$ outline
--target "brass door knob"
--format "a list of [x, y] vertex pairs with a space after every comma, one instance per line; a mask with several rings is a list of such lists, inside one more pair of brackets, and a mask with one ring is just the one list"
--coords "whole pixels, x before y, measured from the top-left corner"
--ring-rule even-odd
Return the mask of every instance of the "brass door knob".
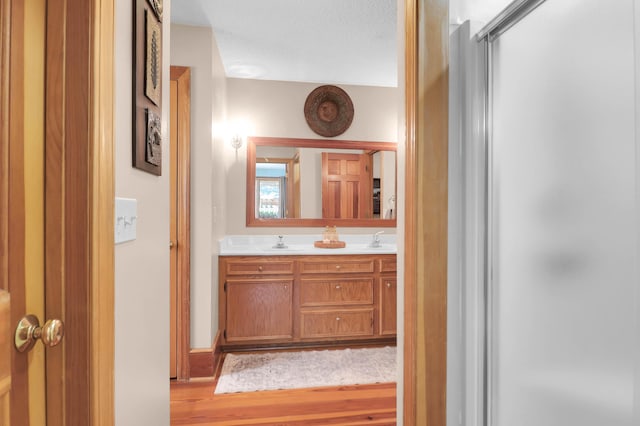
[[19, 322], [16, 328], [14, 341], [16, 349], [20, 352], [25, 352], [30, 350], [35, 344], [36, 340], [40, 339], [46, 347], [51, 347], [58, 345], [61, 341], [64, 335], [64, 325], [62, 321], [58, 319], [49, 319], [41, 328], [37, 317], [33, 315], [25, 315]]

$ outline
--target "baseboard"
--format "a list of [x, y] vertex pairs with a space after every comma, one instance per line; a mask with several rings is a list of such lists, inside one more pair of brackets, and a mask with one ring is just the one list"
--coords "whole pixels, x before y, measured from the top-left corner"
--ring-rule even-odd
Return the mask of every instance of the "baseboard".
[[191, 349], [189, 354], [190, 378], [207, 377], [214, 377], [217, 370], [222, 360], [222, 351], [220, 345], [220, 333], [217, 333], [211, 348], [209, 349]]
[[221, 368], [222, 364], [224, 358], [221, 343], [221, 339], [222, 337], [219, 331], [216, 336], [212, 345], [213, 359], [213, 366], [214, 376], [217, 376]]

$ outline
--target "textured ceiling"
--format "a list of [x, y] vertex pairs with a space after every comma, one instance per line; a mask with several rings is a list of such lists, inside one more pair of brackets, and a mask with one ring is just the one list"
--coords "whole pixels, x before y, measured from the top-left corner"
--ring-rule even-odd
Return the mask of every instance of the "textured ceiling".
[[212, 27], [228, 77], [338, 84], [396, 87], [398, 62], [397, 17], [396, 0], [171, 0], [171, 23]]

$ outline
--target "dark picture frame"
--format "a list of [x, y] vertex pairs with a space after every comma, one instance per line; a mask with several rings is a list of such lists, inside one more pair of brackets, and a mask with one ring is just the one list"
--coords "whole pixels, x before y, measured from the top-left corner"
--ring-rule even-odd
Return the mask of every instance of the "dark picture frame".
[[162, 0], [134, 0], [133, 33], [133, 129], [132, 160], [133, 167], [158, 176], [162, 174], [162, 135], [161, 131], [162, 99]]

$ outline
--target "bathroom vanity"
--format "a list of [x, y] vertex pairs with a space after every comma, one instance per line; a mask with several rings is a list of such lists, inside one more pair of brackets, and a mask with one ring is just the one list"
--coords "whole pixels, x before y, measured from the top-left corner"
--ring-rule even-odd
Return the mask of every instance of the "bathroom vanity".
[[312, 242], [288, 245], [286, 249], [271, 248], [263, 243], [249, 243], [245, 249], [236, 245], [222, 250], [219, 259], [219, 324], [222, 348], [254, 348], [270, 346], [294, 346], [343, 345], [351, 342], [364, 343], [394, 343], [396, 335], [396, 263], [395, 244], [387, 243], [375, 248], [369, 248], [366, 243], [351, 242], [341, 249], [314, 249]]

